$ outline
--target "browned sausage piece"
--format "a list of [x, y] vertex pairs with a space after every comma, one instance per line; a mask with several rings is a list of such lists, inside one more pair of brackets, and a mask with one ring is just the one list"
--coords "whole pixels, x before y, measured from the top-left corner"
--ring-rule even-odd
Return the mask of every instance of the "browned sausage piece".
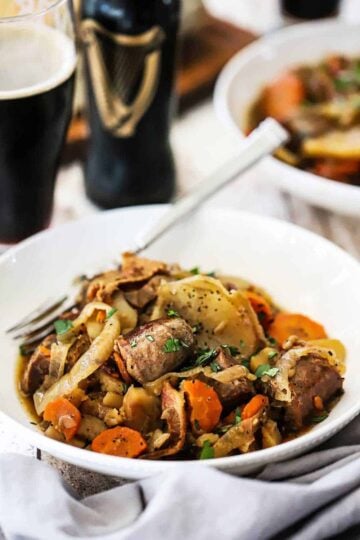
[[117, 341], [116, 348], [125, 362], [128, 373], [141, 384], [155, 380], [164, 374], [178, 368], [188, 357], [192, 352], [194, 341], [194, 337], [191, 327], [181, 318], [171, 318], [155, 320], [139, 327]]
[[284, 420], [289, 429], [297, 431], [301, 429], [317, 412], [314, 403], [315, 396], [319, 396], [324, 404], [336, 395], [341, 392], [343, 381], [338, 372], [324, 359], [310, 357], [306, 359], [302, 359], [297, 362], [295, 374], [290, 380], [290, 386], [292, 398], [286, 409]]
[[56, 334], [51, 334], [45, 338], [39, 346], [35, 350], [30, 358], [23, 375], [21, 382], [21, 388], [25, 394], [32, 394], [40, 387], [49, 371], [50, 356], [44, 355], [42, 351], [43, 348], [50, 349], [52, 344], [56, 341]]

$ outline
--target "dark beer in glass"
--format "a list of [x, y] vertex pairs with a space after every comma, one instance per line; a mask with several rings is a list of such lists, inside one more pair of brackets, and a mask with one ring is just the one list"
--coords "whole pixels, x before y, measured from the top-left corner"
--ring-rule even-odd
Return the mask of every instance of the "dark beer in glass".
[[81, 31], [86, 67], [91, 138], [85, 171], [87, 195], [101, 207], [108, 208], [128, 205], [166, 202], [172, 197], [175, 185], [175, 168], [169, 140], [170, 123], [173, 111], [173, 90], [177, 33], [179, 20], [180, 0], [83, 0]]
[[49, 4], [47, 9], [28, 13], [25, 6], [22, 11], [22, 1], [15, 2], [17, 10], [14, 17], [0, 17], [0, 243], [14, 243], [46, 228], [50, 221], [53, 204], [54, 185], [61, 151], [71, 115], [76, 57], [72, 28], [72, 14], [67, 0], [60, 0]]

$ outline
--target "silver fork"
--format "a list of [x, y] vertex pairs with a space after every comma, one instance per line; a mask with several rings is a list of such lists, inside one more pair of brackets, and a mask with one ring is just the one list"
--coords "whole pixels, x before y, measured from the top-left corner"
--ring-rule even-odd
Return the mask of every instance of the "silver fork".
[[[241, 142], [238, 156], [223, 166], [217, 171], [188, 194], [177, 200], [165, 214], [148, 230], [136, 239], [134, 252], [138, 254], [147, 248], [184, 217], [195, 210], [206, 200], [255, 164], [262, 158], [272, 152], [288, 139], [288, 134], [279, 123], [272, 119], [266, 119], [247, 137]], [[21, 346], [28, 351], [35, 348], [35, 345], [52, 331], [54, 321], [64, 312], [72, 308], [75, 302], [69, 293], [60, 298], [48, 300], [42, 304], [6, 331], [13, 339], [21, 341]]]

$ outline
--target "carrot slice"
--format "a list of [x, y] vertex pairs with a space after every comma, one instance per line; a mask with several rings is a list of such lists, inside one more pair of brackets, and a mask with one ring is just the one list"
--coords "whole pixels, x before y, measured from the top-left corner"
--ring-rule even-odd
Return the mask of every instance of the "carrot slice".
[[45, 357], [49, 358], [51, 356], [51, 352], [50, 349], [42, 345], [39, 345], [38, 350], [39, 353]]
[[43, 417], [47, 421], [52, 423], [55, 428], [64, 435], [66, 441], [70, 441], [74, 437], [78, 430], [81, 422], [81, 415], [78, 409], [67, 399], [63, 397], [60, 397], [46, 406]]
[[104, 310], [98, 310], [97, 314], [96, 315], [96, 322], [103, 323], [105, 321], [106, 315], [106, 311]]
[[201, 381], [197, 380], [185, 380], [182, 387], [187, 397], [191, 412], [190, 415], [190, 421], [195, 431], [199, 431], [200, 429], [206, 432], [211, 432], [218, 423], [222, 412], [222, 406], [218, 396], [214, 389]]
[[315, 163], [313, 170], [314, 173], [320, 176], [340, 181], [346, 181], [347, 177], [353, 175], [360, 173], [360, 161], [358, 160], [344, 159], [346, 160], [332, 159], [318, 159]]
[[269, 335], [277, 340], [280, 345], [291, 335], [295, 335], [304, 340], [322, 339], [327, 337], [324, 327], [320, 324], [312, 320], [309, 317], [299, 314], [278, 313], [276, 316], [268, 331]]
[[92, 450], [99, 453], [121, 457], [136, 458], [147, 449], [147, 446], [145, 440], [139, 432], [130, 428], [122, 426], [118, 426], [101, 432], [92, 442]]
[[266, 396], [259, 394], [257, 394], [246, 404], [242, 411], [242, 412], [241, 416], [242, 420], [248, 419], [260, 412], [262, 408], [268, 406], [269, 402], [268, 398]]
[[263, 96], [263, 107], [266, 114], [280, 121], [286, 121], [305, 98], [305, 89], [302, 81], [296, 74], [289, 72], [282, 75], [271, 84], [265, 88]]
[[268, 328], [273, 319], [273, 315], [272, 308], [264, 297], [258, 293], [251, 291], [245, 291], [245, 295], [249, 301], [252, 307], [257, 315], [259, 321], [265, 330]]
[[115, 351], [113, 354], [114, 355], [114, 359], [119, 371], [121, 376], [123, 380], [126, 384], [131, 385], [133, 381], [128, 372], [126, 366], [125, 362], [122, 357], [119, 353]]

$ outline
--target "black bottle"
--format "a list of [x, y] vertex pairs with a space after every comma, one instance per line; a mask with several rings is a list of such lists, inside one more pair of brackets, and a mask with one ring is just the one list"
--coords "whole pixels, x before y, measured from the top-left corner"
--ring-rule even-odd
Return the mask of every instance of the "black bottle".
[[130, 205], [167, 202], [173, 194], [175, 186], [175, 171], [173, 157], [169, 141], [170, 124], [174, 109], [174, 97], [173, 93], [177, 35], [181, 0], [83, 0], [82, 17], [80, 32], [84, 47], [85, 67], [88, 91], [88, 106], [91, 134], [90, 144], [85, 171], [86, 190], [89, 198], [101, 207], [108, 208]]
[[315, 19], [333, 16], [337, 14], [339, 8], [340, 0], [281, 0], [282, 8], [283, 12], [288, 15], [303, 19]]

